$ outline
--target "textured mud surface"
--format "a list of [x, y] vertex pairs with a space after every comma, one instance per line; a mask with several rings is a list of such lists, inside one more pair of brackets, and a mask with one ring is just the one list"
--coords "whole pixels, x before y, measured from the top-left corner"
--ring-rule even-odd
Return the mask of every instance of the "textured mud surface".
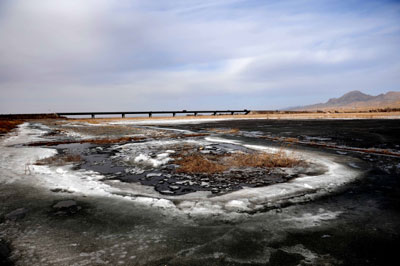
[[[198, 191], [210, 191], [215, 194], [228, 192], [238, 190], [244, 187], [251, 187], [264, 186], [284, 182], [301, 175], [317, 175], [324, 170], [314, 166], [313, 168], [305, 163], [289, 169], [277, 168], [262, 168], [256, 167], [236, 168], [218, 173], [180, 173], [176, 170], [180, 168], [176, 161], [182, 159], [181, 155], [177, 155], [175, 159], [169, 158], [164, 164], [159, 167], [153, 167], [153, 165], [147, 165], [147, 161], [134, 163], [134, 161], [121, 160], [119, 154], [119, 147], [112, 145], [93, 145], [70, 144], [66, 145], [57, 145], [58, 154], [62, 159], [65, 155], [74, 156], [79, 155], [81, 160], [76, 163], [76, 169], [82, 169], [95, 171], [103, 174], [105, 180], [117, 180], [130, 183], [135, 182], [148, 186], [153, 186], [155, 190], [163, 194], [176, 195], [181, 195]], [[168, 151], [172, 154], [178, 153], [182, 150], [189, 151], [195, 154], [212, 154], [216, 156], [231, 156], [231, 152], [253, 152], [241, 146], [230, 144], [212, 144], [204, 146], [198, 145], [179, 145], [175, 143], [169, 145], [157, 146], [150, 148], [146, 147], [148, 152], [144, 155], [144, 149], [139, 149], [142, 155], [147, 156], [151, 160], [157, 160], [157, 154], [161, 149]]]
[[[352, 147], [387, 150], [394, 154], [400, 151], [400, 120], [326, 120], [322, 121], [256, 120], [234, 120], [194, 124], [114, 125], [92, 125], [65, 123], [32, 124], [1, 138], [0, 174], [0, 262], [5, 265], [297, 265], [397, 265], [396, 247], [400, 244], [399, 234], [400, 230], [400, 160], [397, 156], [344, 150], [339, 147]], [[304, 155], [303, 159], [309, 162], [308, 167], [292, 169], [248, 169], [212, 175], [190, 175], [177, 173], [173, 156], [189, 145], [198, 152], [224, 154], [242, 150], [285, 148]], [[86, 143], [61, 144], [52, 146], [30, 147], [23, 145], [30, 142], [90, 139], [109, 137], [142, 137], [137, 141], [104, 144]], [[333, 185], [329, 183], [343, 178], [347, 173], [350, 179]], [[319, 187], [318, 177], [332, 179]], [[53, 156], [61, 156], [65, 162], [47, 159]], [[330, 144], [329, 148], [316, 147], [313, 143]], [[282, 137], [297, 139], [290, 143], [282, 142]], [[80, 160], [66, 155], [80, 155]], [[47, 164], [34, 164], [45, 159]], [[270, 197], [263, 193], [277, 193]], [[200, 133], [208, 136], [193, 136]]]

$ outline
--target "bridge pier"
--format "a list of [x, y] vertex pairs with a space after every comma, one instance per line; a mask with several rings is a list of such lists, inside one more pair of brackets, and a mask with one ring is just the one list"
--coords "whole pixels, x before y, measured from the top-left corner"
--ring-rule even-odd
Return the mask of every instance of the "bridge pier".
[[149, 118], [152, 117], [152, 113], [150, 111], [149, 114]]
[[197, 116], [197, 112], [194, 112], [194, 116]]
[[232, 110], [231, 115], [234, 115], [234, 112]]
[[177, 116], [176, 115], [175, 111], [174, 113], [173, 111], [173, 117]]
[[91, 118], [94, 119], [95, 118], [95, 114], [91, 114]]
[[125, 118], [125, 113], [123, 113], [121, 114], [122, 118]]
[[217, 112], [214, 112], [213, 115], [216, 116], [217, 114]]

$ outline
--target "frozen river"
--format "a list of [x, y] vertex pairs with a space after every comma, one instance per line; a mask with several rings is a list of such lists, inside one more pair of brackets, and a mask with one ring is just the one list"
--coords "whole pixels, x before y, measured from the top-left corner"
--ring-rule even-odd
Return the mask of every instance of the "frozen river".
[[[70, 120], [26, 123], [0, 139], [0, 261], [7, 265], [225, 265], [390, 265], [389, 258], [395, 258], [395, 247], [399, 242], [399, 206], [400, 140], [397, 135], [400, 130], [400, 120], [250, 120], [246, 120], [142, 121], [121, 120], [92, 124]], [[216, 175], [177, 174], [175, 160], [181, 160], [187, 150], [196, 151], [204, 155], [213, 154], [218, 157], [243, 152], [283, 152], [306, 162], [306, 166], [275, 169], [265, 173], [255, 169], [236, 170]]]

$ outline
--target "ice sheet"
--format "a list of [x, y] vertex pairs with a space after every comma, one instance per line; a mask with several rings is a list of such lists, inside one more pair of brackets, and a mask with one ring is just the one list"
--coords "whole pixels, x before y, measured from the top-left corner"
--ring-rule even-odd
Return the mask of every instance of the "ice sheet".
[[[75, 171], [70, 166], [54, 167], [31, 165], [37, 160], [54, 155], [57, 151], [49, 148], [31, 147], [13, 147], [8, 145], [25, 143], [44, 139], [40, 136], [46, 132], [38, 128], [31, 128], [28, 124], [24, 124], [19, 127], [16, 135], [11, 134], [0, 140], [1, 153], [0, 158], [0, 182], [22, 182], [26, 184], [48, 188], [60, 188], [69, 190], [80, 194], [107, 197], [113, 197], [130, 201], [134, 204], [139, 204], [161, 209], [175, 213], [188, 214], [192, 216], [215, 215], [239, 215], [243, 213], [249, 213], [285, 203], [307, 200], [332, 191], [344, 184], [352, 181], [359, 176], [360, 170], [335, 162], [333, 155], [319, 154], [303, 151], [297, 153], [303, 158], [317, 164], [325, 166], [328, 170], [325, 174], [317, 176], [307, 176], [294, 179], [289, 182], [262, 187], [252, 188], [245, 188], [231, 193], [213, 197], [210, 192], [201, 192], [178, 196], [168, 196], [157, 193], [154, 189], [138, 184], [121, 184], [101, 181], [103, 175], [89, 171]], [[137, 149], [137, 145], [144, 145], [165, 146], [183, 141], [195, 143], [200, 143], [194, 140], [175, 140], [171, 141], [156, 141], [138, 144], [128, 144], [119, 146], [125, 154]], [[255, 149], [271, 152], [274, 148], [258, 145], [248, 145], [239, 141], [226, 140], [222, 138], [208, 138], [201, 144], [217, 143], [229, 143]], [[160, 150], [158, 156], [160, 160], [168, 159], [167, 147], [164, 151]], [[135, 154], [133, 158], [141, 155]], [[28, 167], [30, 173], [26, 173]], [[132, 145], [136, 145], [133, 150]]]
[[[197, 124], [210, 122], [221, 121], [225, 121], [232, 120], [232, 118], [187, 118], [185, 119], [154, 119], [148, 120], [150, 119], [140, 120], [125, 120], [121, 121], [109, 122], [109, 124], [117, 124], [136, 125], [162, 125], [167, 124], [171, 125], [178, 124]], [[240, 119], [242, 118], [235, 118], [235, 120]]]

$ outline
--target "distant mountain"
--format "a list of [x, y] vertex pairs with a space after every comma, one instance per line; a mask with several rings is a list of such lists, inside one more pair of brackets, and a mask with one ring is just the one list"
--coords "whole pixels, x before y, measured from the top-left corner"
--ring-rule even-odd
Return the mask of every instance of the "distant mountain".
[[400, 108], [400, 92], [394, 92], [392, 91], [385, 94], [380, 94], [376, 96], [369, 95], [356, 90], [349, 92], [338, 98], [333, 98], [329, 99], [326, 103], [322, 103], [298, 107], [290, 108], [290, 110], [307, 110], [311, 111], [320, 110], [347, 110], [352, 109], [354, 110], [363, 109], [390, 108]]

